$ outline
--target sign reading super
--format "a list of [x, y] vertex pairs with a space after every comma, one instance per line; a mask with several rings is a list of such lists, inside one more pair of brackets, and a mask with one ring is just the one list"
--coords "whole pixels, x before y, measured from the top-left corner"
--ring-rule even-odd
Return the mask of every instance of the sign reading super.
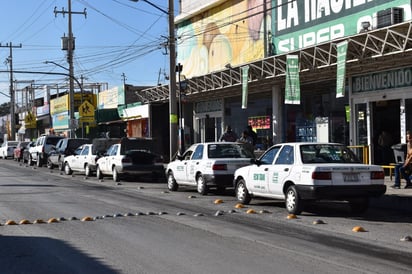
[[404, 9], [404, 15], [403, 22], [411, 19], [411, 0], [291, 0], [275, 0], [272, 16], [272, 29], [274, 32], [272, 39], [275, 54], [279, 54], [323, 43], [339, 38], [356, 34], [362, 29], [362, 22], [370, 22], [372, 28], [376, 28], [377, 14], [378, 11], [394, 7], [399, 7]]

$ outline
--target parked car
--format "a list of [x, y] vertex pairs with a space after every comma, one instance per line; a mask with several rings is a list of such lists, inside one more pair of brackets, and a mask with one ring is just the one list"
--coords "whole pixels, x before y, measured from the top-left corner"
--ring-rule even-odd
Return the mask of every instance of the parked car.
[[96, 175], [98, 179], [102, 179], [105, 176], [112, 176], [114, 181], [117, 182], [126, 177], [149, 177], [153, 180], [158, 180], [164, 177], [164, 172], [163, 157], [155, 152], [155, 144], [152, 139], [140, 138], [122, 138], [118, 144], [112, 145], [102, 157], [97, 160]]
[[384, 172], [380, 166], [362, 164], [353, 152], [343, 144], [329, 143], [284, 143], [272, 146], [258, 159], [251, 165], [236, 170], [234, 183], [236, 197], [241, 203], [248, 204], [253, 197], [261, 197], [285, 200], [286, 210], [292, 214], [299, 214], [304, 210], [305, 202], [319, 200], [347, 200], [353, 212], [361, 213], [367, 210], [369, 202], [369, 197], [377, 197], [383, 195], [387, 189], [384, 183]]
[[17, 147], [18, 141], [4, 141], [2, 145], [0, 147], [0, 155], [2, 158], [3, 159], [10, 158], [14, 156], [14, 149]]
[[69, 175], [73, 173], [73, 171], [82, 172], [87, 176], [91, 176], [96, 170], [96, 165], [97, 161], [104, 153], [111, 144], [119, 143], [120, 139], [118, 138], [97, 138], [93, 140], [93, 144], [85, 144], [79, 147], [75, 150], [73, 155], [68, 156], [64, 158], [64, 168], [65, 174]]
[[198, 193], [202, 195], [206, 195], [210, 187], [215, 187], [220, 191], [224, 191], [226, 187], [233, 187], [233, 175], [236, 169], [250, 164], [251, 159], [255, 157], [247, 144], [234, 142], [211, 142], [209, 143], [198, 143], [191, 146], [181, 156], [177, 155], [175, 160], [169, 163], [166, 168], [166, 172], [168, 189], [172, 191], [176, 191], [180, 185], [197, 186]]
[[52, 148], [52, 146], [55, 146], [59, 140], [64, 138], [63, 136], [47, 135], [42, 135], [37, 139], [35, 144], [29, 149], [30, 155], [29, 159], [28, 161], [29, 165], [33, 165], [35, 162], [38, 167], [40, 167], [46, 163], [48, 155], [48, 154]]
[[70, 155], [73, 155], [74, 151], [80, 146], [87, 143], [90, 143], [90, 140], [86, 138], [64, 138], [59, 140], [55, 146], [52, 146], [48, 154], [47, 161], [47, 168], [52, 169], [57, 166], [58, 166], [60, 171], [64, 169], [64, 158]]
[[13, 159], [19, 162], [23, 159], [23, 153], [27, 146], [30, 142], [28, 141], [19, 141], [13, 153], [14, 155]]
[[32, 141], [28, 143], [23, 151], [22, 155], [22, 159], [23, 163], [29, 163], [29, 160], [31, 156], [30, 155], [30, 148], [32, 148], [35, 144], [37, 142]]

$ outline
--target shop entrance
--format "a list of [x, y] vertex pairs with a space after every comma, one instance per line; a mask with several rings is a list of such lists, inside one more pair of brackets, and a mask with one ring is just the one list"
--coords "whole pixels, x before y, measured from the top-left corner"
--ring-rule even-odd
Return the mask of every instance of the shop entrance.
[[395, 162], [393, 150], [391, 148], [392, 145], [397, 144], [401, 142], [400, 131], [401, 131], [400, 118], [400, 100], [389, 100], [387, 101], [378, 101], [372, 103], [372, 107], [373, 139], [373, 155], [374, 159], [373, 163], [383, 165]]

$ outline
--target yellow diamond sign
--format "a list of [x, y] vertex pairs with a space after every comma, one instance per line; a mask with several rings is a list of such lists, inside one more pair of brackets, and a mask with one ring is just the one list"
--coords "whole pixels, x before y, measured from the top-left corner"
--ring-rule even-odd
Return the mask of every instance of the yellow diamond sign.
[[88, 101], [84, 101], [79, 107], [79, 113], [80, 117], [94, 117], [95, 111], [95, 107], [89, 102]]

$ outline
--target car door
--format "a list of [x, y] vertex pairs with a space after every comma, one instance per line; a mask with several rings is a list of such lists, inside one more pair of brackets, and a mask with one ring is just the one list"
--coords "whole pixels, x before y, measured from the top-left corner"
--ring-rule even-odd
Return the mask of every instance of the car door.
[[186, 176], [185, 180], [191, 184], [196, 184], [196, 172], [201, 169], [202, 165], [201, 161], [203, 160], [205, 144], [199, 144], [195, 149], [193, 152], [192, 157], [187, 161], [186, 170]]
[[104, 167], [105, 173], [110, 174], [112, 174], [112, 166], [116, 164], [116, 161], [117, 153], [119, 149], [119, 145], [115, 144], [117, 145], [113, 145], [111, 150], [109, 151], [108, 152], [108, 156], [106, 156], [105, 166]]
[[82, 170], [83, 164], [82, 158], [83, 159], [82, 153], [85, 148], [84, 146], [81, 146], [75, 150], [73, 156], [66, 157], [72, 160], [71, 161], [69, 164], [72, 170], [77, 170], [75, 171]]
[[281, 149], [276, 158], [274, 164], [269, 169], [268, 179], [268, 183], [269, 193], [277, 195], [282, 195], [283, 191], [283, 185], [287, 177], [289, 176], [295, 161], [295, 150], [293, 145], [284, 145]]
[[174, 167], [173, 168], [173, 173], [176, 181], [179, 182], [185, 182], [186, 180], [187, 164], [191, 157], [196, 146], [193, 146], [191, 147], [185, 151], [186, 152], [182, 155], [181, 160], [176, 159], [173, 163]]
[[262, 194], [266, 194], [269, 192], [268, 185], [270, 179], [269, 175], [273, 166], [274, 161], [281, 147], [282, 146], [275, 146], [265, 152], [265, 154], [261, 156], [257, 162], [257, 164], [253, 164], [250, 169], [248, 180], [248, 188], [253, 192], [257, 194], [261, 193]]

